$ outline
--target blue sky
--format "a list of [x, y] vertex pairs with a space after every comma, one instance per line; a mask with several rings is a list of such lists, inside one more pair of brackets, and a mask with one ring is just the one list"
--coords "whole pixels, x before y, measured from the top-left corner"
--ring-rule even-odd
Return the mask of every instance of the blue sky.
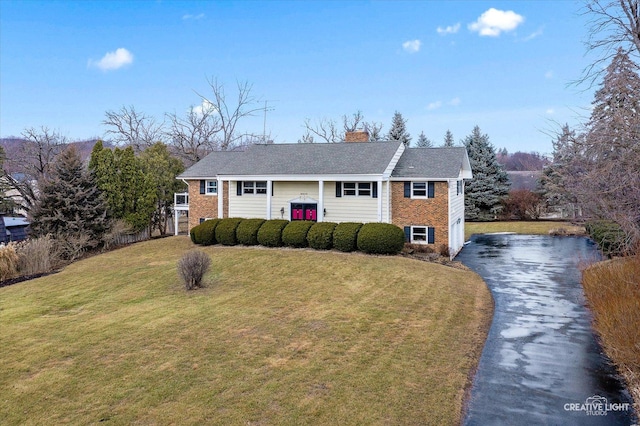
[[[0, 136], [19, 135], [24, 128], [46, 126], [74, 140], [105, 136], [105, 111], [130, 106], [161, 121], [165, 112], [182, 114], [203, 102], [198, 95], [211, 93], [206, 79], [217, 78], [231, 92], [238, 80], [253, 84], [252, 95], [269, 105], [265, 126], [275, 142], [296, 142], [304, 132], [303, 120], [336, 119], [360, 110], [368, 121], [382, 122], [386, 133], [395, 110], [402, 113], [414, 141], [422, 130], [438, 146], [449, 128], [459, 142], [478, 124], [496, 148], [551, 153], [551, 133], [566, 122], [573, 126], [588, 116], [594, 89], [570, 86], [590, 61], [583, 44], [587, 34], [587, 17], [580, 16], [581, 2], [567, 1], [296, 1], [22, 1], [0, 0]], [[242, 131], [262, 133], [263, 115], [242, 122]]]

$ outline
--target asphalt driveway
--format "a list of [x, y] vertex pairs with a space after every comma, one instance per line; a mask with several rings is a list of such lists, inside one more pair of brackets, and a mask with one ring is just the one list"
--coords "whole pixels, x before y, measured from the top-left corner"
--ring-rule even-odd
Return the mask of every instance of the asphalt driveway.
[[495, 300], [494, 318], [472, 387], [464, 425], [632, 425], [637, 422], [629, 396], [595, 338], [590, 325], [591, 317], [586, 307], [580, 281], [579, 264], [597, 258], [597, 250], [587, 238], [493, 234], [475, 236], [456, 258], [482, 276], [489, 287]]

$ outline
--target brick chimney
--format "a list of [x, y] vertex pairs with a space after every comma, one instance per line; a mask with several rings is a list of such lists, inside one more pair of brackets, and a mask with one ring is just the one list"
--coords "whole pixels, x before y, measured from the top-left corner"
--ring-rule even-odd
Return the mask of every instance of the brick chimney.
[[368, 131], [364, 130], [355, 130], [357, 131], [346, 132], [345, 137], [345, 142], [368, 142], [369, 140], [369, 135]]

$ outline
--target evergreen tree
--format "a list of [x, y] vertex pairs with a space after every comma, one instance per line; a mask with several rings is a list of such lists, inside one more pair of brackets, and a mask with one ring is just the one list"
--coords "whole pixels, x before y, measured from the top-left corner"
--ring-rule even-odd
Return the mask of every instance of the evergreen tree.
[[442, 146], [445, 147], [454, 147], [455, 145], [454, 139], [453, 135], [450, 130], [447, 130], [447, 131], [444, 138], [444, 142]]
[[107, 206], [97, 186], [93, 177], [84, 167], [79, 155], [72, 145], [59, 155], [54, 163], [48, 179], [43, 182], [40, 188], [40, 197], [30, 212], [31, 234], [36, 237], [52, 234], [58, 238], [67, 240], [75, 238], [81, 240], [88, 237], [84, 248], [96, 247], [100, 244], [102, 236], [108, 227], [107, 212]]
[[184, 170], [184, 166], [180, 160], [171, 156], [166, 145], [162, 143], [158, 142], [145, 150], [140, 157], [141, 165], [144, 172], [147, 188], [154, 188], [153, 199], [155, 200], [154, 204], [152, 220], [152, 227], [158, 230], [161, 235], [165, 235], [167, 231], [167, 224], [172, 212], [172, 207], [174, 199], [174, 193], [184, 191], [184, 183], [175, 178]]
[[405, 146], [409, 146], [411, 141], [411, 137], [406, 128], [406, 121], [398, 111], [396, 111], [392, 119], [392, 124], [387, 136], [389, 140], [396, 141], [402, 141]]
[[552, 142], [553, 146], [553, 159], [552, 163], [544, 167], [540, 180], [540, 192], [547, 205], [551, 207], [559, 207], [565, 210], [575, 218], [575, 204], [577, 200], [570, 190], [570, 183], [574, 175], [572, 165], [577, 154], [577, 137], [575, 131], [570, 129], [567, 123], [562, 128], [561, 134]]
[[619, 49], [606, 71], [602, 85], [595, 93], [592, 112], [581, 150], [582, 158], [578, 158], [574, 168], [578, 173], [574, 188], [583, 206], [587, 208], [591, 214], [603, 219], [614, 220], [624, 229], [629, 247], [640, 244], [640, 78], [637, 65], [631, 61], [625, 51]]
[[132, 147], [128, 147], [122, 150], [116, 147], [113, 151], [104, 147], [100, 141], [94, 147], [89, 164], [90, 169], [95, 177], [98, 188], [104, 193], [111, 217], [115, 219], [122, 219], [135, 231], [140, 231], [150, 226], [155, 208], [155, 188], [152, 181], [146, 178], [141, 162], [135, 155]]
[[421, 132], [416, 142], [416, 146], [419, 147], [433, 147], [433, 143], [428, 139], [424, 133], [425, 132]]
[[482, 134], [479, 127], [475, 126], [471, 134], [465, 138], [464, 143], [468, 153], [474, 178], [465, 185], [465, 211], [467, 219], [474, 221], [487, 221], [494, 220], [501, 209], [502, 200], [508, 195], [509, 189], [508, 177], [501, 165], [497, 162], [495, 150], [489, 141], [488, 135]]

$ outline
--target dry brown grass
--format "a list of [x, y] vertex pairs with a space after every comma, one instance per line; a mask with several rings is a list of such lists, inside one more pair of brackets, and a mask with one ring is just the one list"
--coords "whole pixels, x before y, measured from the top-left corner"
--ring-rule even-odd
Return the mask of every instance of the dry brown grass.
[[640, 412], [640, 256], [636, 256], [598, 263], [591, 266], [583, 272], [583, 284], [586, 296], [594, 317], [594, 327], [600, 336], [605, 350], [624, 376], [635, 401], [636, 412]]
[[76, 262], [57, 274], [0, 289], [0, 424], [94, 424], [105, 420], [111, 424], [342, 424], [457, 424], [468, 379], [477, 363], [491, 319], [492, 305], [490, 292], [477, 274], [399, 257], [380, 257], [332, 252], [212, 246], [202, 249], [212, 257], [211, 272], [205, 276], [206, 288], [188, 293], [178, 279], [176, 265], [181, 256], [193, 246], [187, 237], [174, 237], [142, 243]]
[[503, 232], [513, 232], [517, 234], [530, 235], [548, 235], [552, 234], [563, 235], [585, 235], [585, 229], [581, 226], [574, 225], [568, 222], [540, 221], [497, 221], [493, 222], [465, 222], [465, 239], [469, 239], [471, 235], [476, 234]]

